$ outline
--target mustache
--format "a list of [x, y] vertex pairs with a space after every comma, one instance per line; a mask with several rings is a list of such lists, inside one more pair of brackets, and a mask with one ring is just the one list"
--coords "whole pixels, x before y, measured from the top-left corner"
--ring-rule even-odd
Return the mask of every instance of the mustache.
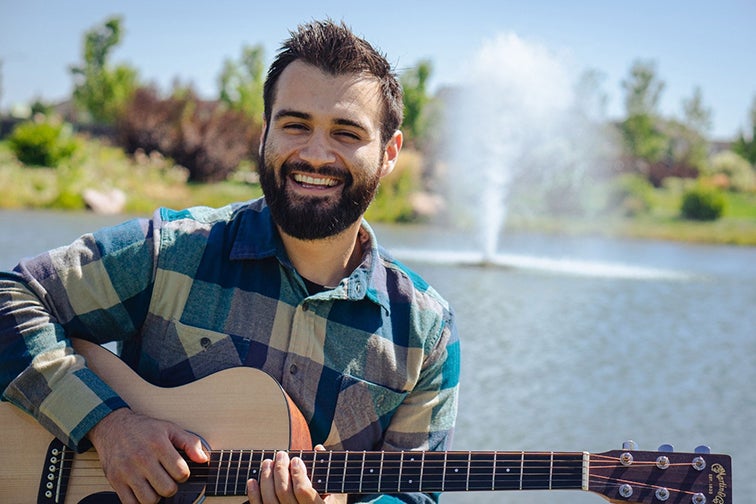
[[288, 177], [293, 172], [309, 173], [315, 175], [323, 175], [343, 179], [347, 183], [351, 182], [352, 177], [348, 170], [328, 165], [316, 168], [307, 162], [301, 161], [296, 161], [294, 162], [285, 162], [281, 167], [281, 171], [284, 178]]

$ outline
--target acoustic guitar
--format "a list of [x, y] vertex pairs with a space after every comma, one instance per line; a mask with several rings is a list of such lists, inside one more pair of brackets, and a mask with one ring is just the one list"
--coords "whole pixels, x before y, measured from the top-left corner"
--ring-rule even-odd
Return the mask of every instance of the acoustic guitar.
[[[248, 479], [257, 477], [262, 460], [273, 458], [277, 451], [284, 450], [305, 460], [312, 483], [321, 493], [340, 493], [461, 492], [517, 490], [581, 490], [595, 493], [614, 503], [732, 504], [731, 456], [701, 452], [689, 453], [641, 451], [629, 448], [601, 453], [573, 452], [449, 451], [445, 452], [313, 451], [305, 420], [275, 380], [264, 372], [250, 368], [232, 368], [177, 388], [159, 388], [144, 381], [109, 350], [78, 339], [73, 345], [87, 360], [88, 365], [128, 402], [135, 411], [177, 423], [201, 436], [209, 448], [210, 462], [202, 465], [190, 464], [192, 476], [180, 489], [178, 494], [164, 502], [183, 503], [242, 502]], [[0, 466], [0, 502], [4, 504], [52, 503], [119, 503], [105, 477], [94, 449], [78, 455], [54, 438], [31, 417], [7, 402], [0, 404], [1, 461]]]

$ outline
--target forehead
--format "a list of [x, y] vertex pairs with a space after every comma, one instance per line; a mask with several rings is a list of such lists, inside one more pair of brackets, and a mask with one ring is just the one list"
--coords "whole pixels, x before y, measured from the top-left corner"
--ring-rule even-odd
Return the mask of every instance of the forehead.
[[333, 75], [326, 73], [314, 66], [300, 61], [294, 61], [282, 72], [277, 84], [272, 109], [272, 118], [279, 109], [294, 110], [310, 115], [314, 118], [331, 120], [346, 119], [355, 120], [378, 129], [381, 116], [382, 103], [379, 83], [377, 79], [353, 73], [341, 75]]

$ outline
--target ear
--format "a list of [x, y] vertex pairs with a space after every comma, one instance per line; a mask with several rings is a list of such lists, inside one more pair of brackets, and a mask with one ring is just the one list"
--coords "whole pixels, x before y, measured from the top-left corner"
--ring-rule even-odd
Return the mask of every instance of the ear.
[[395, 166], [401, 149], [403, 144], [403, 135], [401, 131], [397, 130], [389, 141], [384, 149], [383, 158], [381, 169], [380, 176], [383, 177], [391, 173]]

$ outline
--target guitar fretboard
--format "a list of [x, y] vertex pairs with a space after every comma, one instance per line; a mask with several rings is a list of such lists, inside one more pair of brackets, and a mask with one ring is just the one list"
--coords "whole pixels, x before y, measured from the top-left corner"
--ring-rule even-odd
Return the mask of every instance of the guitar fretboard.
[[[584, 485], [584, 464], [588, 454], [579, 452], [431, 452], [293, 451], [289, 455], [300, 457], [304, 461], [315, 489], [322, 493], [380, 493], [533, 490], [582, 489]], [[195, 475], [205, 479], [206, 494], [217, 496], [245, 495], [247, 479], [258, 477], [262, 460], [274, 458], [276, 450], [220, 450], [211, 453], [211, 462]]]

